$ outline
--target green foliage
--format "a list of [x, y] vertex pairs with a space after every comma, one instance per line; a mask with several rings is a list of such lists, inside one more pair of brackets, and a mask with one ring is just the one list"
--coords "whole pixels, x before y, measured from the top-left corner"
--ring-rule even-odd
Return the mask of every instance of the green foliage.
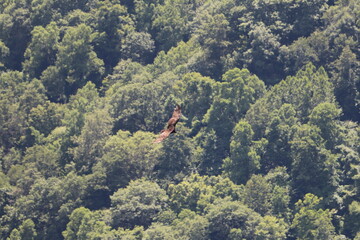
[[113, 191], [120, 187], [126, 186], [130, 180], [132, 180], [143, 177], [150, 177], [156, 164], [158, 163], [158, 158], [160, 154], [160, 146], [152, 144], [155, 137], [152, 133], [139, 131], [132, 135], [126, 131], [120, 131], [115, 135], [110, 137], [106, 142], [103, 150], [104, 154], [93, 169], [94, 173], [104, 174], [107, 187]]
[[278, 217], [282, 221], [289, 222], [290, 213], [288, 208], [290, 201], [290, 196], [288, 176], [285, 168], [279, 167], [270, 171], [267, 175], [263, 176], [259, 175], [253, 175], [247, 182], [244, 188], [243, 197], [245, 204], [263, 216], [268, 215], [273, 215]]
[[66, 227], [66, 230], [62, 232], [62, 234], [65, 240], [78, 239], [93, 239], [93, 240], [111, 236], [112, 234], [111, 232], [109, 235], [110, 227], [106, 225], [102, 218], [102, 214], [99, 212], [91, 212], [89, 209], [82, 207], [76, 209], [72, 212], [70, 216], [70, 220]]
[[35, 224], [34, 223], [31, 219], [26, 219], [28, 220], [23, 221], [21, 225], [20, 225], [18, 229], [13, 229], [8, 239], [9, 240], [32, 240], [36, 239], [37, 235], [35, 228]]
[[310, 125], [305, 124], [298, 127], [292, 142], [291, 145], [293, 156], [292, 170], [291, 175], [293, 178], [293, 189], [295, 196], [299, 198], [306, 193], [312, 193], [325, 198], [326, 202], [330, 200], [338, 184], [338, 180], [336, 170], [337, 164], [335, 155], [325, 148], [323, 139], [321, 138], [319, 129]]
[[24, 157], [23, 161], [29, 165], [33, 164], [34, 167], [46, 178], [50, 177], [54, 177], [60, 175], [59, 164], [61, 156], [60, 147], [58, 143], [50, 143], [42, 145], [35, 145], [27, 149]]
[[268, 143], [265, 149], [266, 153], [263, 157], [261, 164], [263, 169], [268, 170], [277, 166], [284, 166], [290, 169], [292, 160], [291, 156], [291, 147], [290, 143], [294, 134], [296, 127], [298, 124], [298, 118], [296, 118], [296, 112], [291, 104], [283, 104], [279, 109], [272, 112], [269, 126], [265, 131], [265, 135]]
[[277, 109], [280, 109], [283, 104], [291, 104], [296, 113], [295, 115], [299, 120], [301, 122], [306, 122], [310, 113], [318, 104], [326, 102], [334, 103], [333, 86], [323, 68], [317, 69], [312, 64], [308, 64], [301, 69], [295, 76], [288, 77], [275, 86], [265, 94], [263, 98], [256, 102], [249, 110], [246, 115], [246, 119], [251, 123], [256, 136], [259, 137], [263, 135], [268, 124], [269, 126], [271, 113]]
[[193, 240], [197, 239], [202, 240], [207, 239], [208, 230], [209, 224], [208, 220], [204, 217], [197, 214], [189, 210], [186, 209], [179, 213], [179, 214], [177, 219], [173, 221], [172, 225], [176, 235], [177, 240], [178, 239], [193, 239]]
[[196, 163], [194, 157], [194, 150], [193, 143], [190, 138], [187, 137], [188, 133], [188, 129], [179, 124], [178, 124], [176, 128], [177, 134], [176, 138], [171, 136], [169, 137], [167, 141], [162, 143], [161, 153], [158, 158], [158, 162], [156, 165], [154, 170], [157, 172], [156, 176], [160, 179], [175, 180], [179, 180], [188, 175], [192, 172], [195, 168]]
[[156, 7], [163, 1], [155, 0], [157, 1], [143, 0], [135, 0], [133, 4], [134, 4], [134, 12], [135, 12], [134, 16], [136, 20], [136, 28], [140, 30], [141, 31], [151, 32], [153, 27], [153, 20]]
[[[261, 22], [251, 27], [253, 28], [249, 32], [249, 41], [251, 45], [251, 49], [245, 52], [245, 60], [248, 64], [250, 70], [257, 69], [258, 75], [262, 77], [269, 72], [275, 74], [280, 70], [274, 69], [270, 69], [276, 67], [276, 65], [268, 65], [267, 62], [276, 62], [277, 60], [276, 58], [279, 54], [280, 44], [279, 39], [276, 35], [272, 33], [270, 29], [269, 29]], [[268, 81], [272, 82], [275, 81], [271, 79]], [[272, 78], [279, 77], [276, 75]], [[267, 78], [269, 79], [269, 75]]]
[[211, 176], [213, 177], [206, 176], [202, 177], [197, 174], [192, 174], [177, 185], [171, 184], [168, 188], [169, 201], [171, 206], [176, 212], [180, 212], [185, 209], [202, 212], [206, 206], [213, 202], [215, 199], [220, 198], [230, 197], [234, 200], [240, 200], [240, 195], [241, 187], [235, 184], [227, 178], [219, 177]]
[[180, 0], [164, 0], [163, 4], [157, 6], [154, 10], [154, 17], [152, 24], [154, 29], [156, 33], [156, 39], [162, 50], [167, 50], [174, 46], [179, 42], [187, 38], [190, 30], [189, 27], [189, 21], [193, 18], [194, 12], [192, 1]]
[[53, 65], [55, 62], [55, 57], [58, 44], [60, 31], [58, 27], [55, 22], [51, 22], [50, 24], [45, 27], [39, 26], [35, 27], [31, 32], [32, 36], [32, 40], [26, 50], [24, 55], [26, 60], [23, 65], [24, 72], [29, 74], [29, 78], [40, 77], [41, 73], [50, 65]]
[[9, 48], [5, 46], [7, 45], [4, 44], [4, 42], [0, 41], [0, 68], [3, 68], [4, 66], [4, 62], [5, 58], [9, 55]]
[[[359, 239], [360, 143], [360, 53], [359, 49], [360, 7], [357, 0], [255, 0], [134, 0], [2, 0], [0, 4], [0, 239], [245, 239]], [[161, 143], [152, 143], [160, 131], [166, 127], [176, 103], [181, 106], [182, 115], [174, 133]]]
[[84, 127], [83, 127], [80, 135], [74, 137], [74, 141], [77, 146], [73, 149], [74, 159], [77, 168], [81, 172], [89, 172], [98, 159], [103, 156], [103, 146], [110, 134], [112, 125], [112, 120], [107, 110], [103, 109], [100, 109], [85, 115]]
[[309, 123], [315, 125], [320, 129], [322, 138], [328, 141], [326, 143], [327, 148], [333, 149], [338, 141], [339, 129], [338, 123], [335, 121], [340, 118], [341, 110], [337, 108], [334, 104], [328, 103], [322, 103], [315, 107], [309, 117]]
[[251, 208], [262, 215], [265, 215], [271, 212], [271, 205], [272, 207], [271, 198], [271, 185], [264, 177], [257, 175], [253, 175], [247, 182], [245, 186], [244, 199], [244, 203]]
[[143, 63], [148, 63], [155, 46], [150, 34], [142, 32], [130, 32], [125, 38], [124, 43], [122, 46], [122, 53], [124, 58], [126, 58]]
[[0, 142], [2, 147], [7, 151], [9, 148], [17, 146], [24, 146], [31, 144], [32, 140], [30, 134], [30, 129], [28, 128], [29, 120], [29, 116], [31, 109], [45, 103], [45, 90], [41, 82], [35, 79], [29, 82], [24, 79], [24, 75], [22, 73], [14, 71], [9, 71], [0, 73], [0, 85], [3, 90], [0, 95], [1, 107], [0, 109], [1, 113], [0, 121], [1, 125], [0, 134]]
[[168, 71], [170, 71], [176, 74], [182, 74], [186, 73], [193, 72], [193, 69], [197, 69], [203, 67], [204, 59], [203, 60], [204, 51], [201, 47], [201, 45], [194, 40], [190, 39], [189, 41], [185, 42], [182, 41], [177, 44], [177, 46], [172, 48], [166, 53], [164, 51], [160, 51], [157, 55], [153, 62], [153, 64], [149, 66], [151, 72], [156, 76], [157, 76]]
[[48, 91], [52, 99], [63, 99], [64, 97], [75, 93], [77, 89], [83, 87], [87, 81], [91, 81], [97, 83], [101, 80], [102, 75], [104, 71], [103, 66], [103, 61], [98, 58], [91, 45], [93, 38], [92, 33], [92, 29], [84, 24], [80, 24], [79, 26], [67, 28], [64, 36], [61, 42], [58, 44], [56, 57], [55, 66], [49, 66], [42, 74], [41, 79]]
[[355, 237], [356, 234], [357, 236], [359, 231], [360, 207], [360, 203], [357, 201], [353, 201], [349, 206], [348, 212], [349, 210], [349, 212], [345, 219], [345, 230], [349, 232], [350, 234], [350, 236]]
[[231, 239], [230, 236], [233, 235], [234, 231], [237, 231], [237, 237], [248, 239], [253, 237], [253, 232], [255, 227], [259, 222], [261, 218], [259, 214], [253, 211], [244, 205], [240, 202], [236, 201], [231, 201], [228, 199], [222, 199], [209, 206], [205, 209], [206, 213], [206, 218], [210, 221], [209, 229], [210, 233], [209, 234], [209, 239]]
[[356, 55], [347, 44], [342, 50], [342, 52], [338, 59], [333, 63], [335, 69], [336, 69], [333, 73], [333, 77], [334, 85], [336, 86], [335, 91], [339, 103], [342, 107], [346, 117], [348, 117], [351, 119], [355, 119], [359, 117], [358, 115], [359, 109], [358, 110], [359, 94], [359, 81], [360, 83], [359, 72], [360, 66], [358, 61], [356, 59]]
[[295, 214], [293, 222], [291, 226], [294, 230], [296, 239], [328, 239], [334, 237], [334, 227], [331, 222], [332, 218], [332, 213], [328, 209], [324, 210], [319, 208], [319, 202], [322, 200], [312, 194], [306, 194], [303, 200], [299, 200], [296, 204], [297, 209], [297, 213]]
[[215, 81], [208, 77], [204, 77], [198, 73], [189, 73], [184, 75], [183, 79], [176, 82], [174, 88], [176, 92], [176, 96], [178, 96], [183, 104], [183, 110], [186, 114], [187, 120], [187, 125], [193, 124], [193, 128], [202, 121], [205, 114], [210, 107], [213, 100], [214, 91], [215, 85]]
[[260, 168], [260, 163], [259, 161], [260, 157], [254, 144], [253, 137], [254, 134], [251, 128], [251, 125], [245, 121], [241, 121], [235, 126], [230, 146], [230, 157], [225, 159], [223, 164], [224, 172], [229, 175], [232, 180], [237, 183], [245, 183], [250, 177], [254, 173]]
[[286, 170], [288, 170], [284, 167], [278, 167], [269, 171], [265, 176], [266, 180], [270, 183], [271, 189], [271, 202], [272, 214], [278, 217], [284, 219], [288, 223], [290, 219], [291, 215], [289, 210], [290, 202], [290, 183], [289, 179], [290, 177]]
[[260, 221], [258, 225], [255, 229], [255, 239], [273, 239], [271, 240], [280, 239], [286, 239], [286, 235], [288, 228], [287, 224], [280, 218], [280, 219], [277, 218], [273, 216], [264, 216], [264, 218]]
[[19, 228], [19, 232], [20, 232], [21, 239], [28, 240], [34, 240], [35, 239], [37, 235], [35, 229], [35, 225], [33, 221], [29, 219], [26, 219]]
[[12, 231], [8, 239], [6, 240], [21, 240], [21, 237], [19, 231], [16, 229], [12, 230]]
[[180, 183], [176, 185], [170, 185], [168, 189], [169, 200], [172, 207], [175, 211], [179, 212], [183, 209], [188, 209], [194, 211], [196, 211], [198, 207], [200, 199], [206, 195], [211, 191], [211, 187], [206, 185], [203, 178], [198, 175], [191, 175], [189, 180], [185, 180]]
[[[197, 137], [203, 150], [200, 156], [204, 163], [202, 167], [204, 173], [218, 173], [222, 160], [228, 156], [230, 151], [230, 156], [234, 154], [234, 158], [240, 158], [235, 156], [236, 146], [231, 146], [230, 141], [231, 141], [232, 131], [234, 134], [233, 138], [237, 138], [235, 132], [240, 130], [236, 130], [235, 124], [243, 117], [250, 106], [253, 103], [264, 93], [265, 89], [263, 82], [255, 76], [251, 75], [248, 70], [241, 70], [236, 68], [231, 70], [230, 70], [223, 75], [223, 82], [219, 83], [215, 86], [215, 95], [211, 106], [205, 115], [203, 121], [204, 125], [206, 126], [203, 131], [199, 133]], [[240, 140], [236, 139], [232, 141], [232, 145], [236, 144]], [[238, 176], [231, 179], [237, 182], [239, 181]], [[231, 164], [224, 168], [231, 168]], [[245, 173], [245, 178], [248, 173]], [[214, 142], [216, 142], [214, 147]], [[216, 149], [214, 153], [214, 148]]]
[[170, 226], [168, 226], [158, 223], [156, 223], [152, 225], [144, 232], [144, 236], [143, 239], [150, 240], [154, 239], [155, 240], [168, 240], [175, 239], [175, 236]]
[[85, 218], [89, 218], [89, 216], [91, 213], [91, 211], [87, 209], [82, 207], [83, 208], [78, 208], [73, 211], [70, 216], [70, 220], [68, 224], [67, 225], [66, 231], [63, 232], [64, 239], [77, 239], [78, 237], [78, 233], [82, 224], [86, 221]]
[[112, 225], [116, 227], [120, 226], [130, 228], [136, 225], [149, 226], [151, 222], [164, 208], [167, 202], [168, 198], [165, 191], [158, 186], [157, 184], [140, 178], [139, 180], [131, 181], [127, 187], [123, 189], [120, 189], [111, 196], [112, 208], [111, 206], [112, 216]]
[[[135, 43], [131, 39], [131, 34], [133, 34], [134, 25], [125, 7], [119, 4], [119, 1], [96, 1], [96, 6], [93, 10], [92, 13], [94, 17], [94, 23], [96, 32], [93, 39], [94, 45], [94, 49], [98, 57], [104, 61], [106, 70], [109, 70], [117, 64], [121, 57], [123, 44], [128, 46]], [[136, 53], [128, 52], [124, 56], [134, 55]], [[95, 68], [101, 68], [98, 64]], [[126, 35], [130, 33], [130, 37]], [[141, 46], [146, 45], [147, 44], [141, 44]], [[134, 50], [138, 49], [129, 49]]]

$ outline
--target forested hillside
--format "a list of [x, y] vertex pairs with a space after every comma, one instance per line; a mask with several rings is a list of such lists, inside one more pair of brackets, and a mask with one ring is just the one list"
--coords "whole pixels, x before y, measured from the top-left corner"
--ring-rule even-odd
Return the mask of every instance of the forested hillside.
[[[294, 239], [360, 239], [360, 0], [61, 0], [1, 0], [0, 8], [0, 239], [18, 240], [97, 239], [159, 240]], [[176, 127], [177, 132], [158, 144], [152, 143], [170, 117], [176, 104], [181, 104], [183, 115]]]

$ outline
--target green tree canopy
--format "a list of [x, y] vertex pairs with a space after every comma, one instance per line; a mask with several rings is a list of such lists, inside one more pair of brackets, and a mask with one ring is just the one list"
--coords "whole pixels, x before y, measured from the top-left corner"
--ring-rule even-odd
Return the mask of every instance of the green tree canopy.
[[164, 209], [168, 199], [166, 192], [155, 183], [140, 178], [139, 180], [131, 181], [127, 187], [123, 189], [120, 189], [111, 196], [112, 208], [111, 206], [112, 214], [112, 225], [118, 227], [118, 226], [127, 227], [133, 227], [136, 225], [149, 226], [152, 220]]
[[295, 237], [298, 239], [328, 239], [334, 237], [334, 227], [331, 221], [332, 219], [332, 213], [328, 209], [324, 210], [319, 207], [319, 202], [322, 200], [312, 194], [306, 194], [303, 200], [299, 200], [296, 204], [297, 209], [297, 213], [295, 214], [293, 222], [291, 226], [295, 233]]

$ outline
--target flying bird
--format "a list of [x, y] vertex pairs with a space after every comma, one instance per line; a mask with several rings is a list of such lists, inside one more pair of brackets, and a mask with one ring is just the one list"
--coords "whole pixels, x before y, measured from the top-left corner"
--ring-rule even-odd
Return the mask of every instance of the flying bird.
[[175, 127], [180, 118], [181, 114], [181, 107], [177, 104], [173, 112], [172, 116], [168, 121], [166, 129], [163, 129], [160, 134], [154, 142], [155, 143], [159, 143], [161, 142], [169, 136], [170, 134], [175, 133], [176, 133]]

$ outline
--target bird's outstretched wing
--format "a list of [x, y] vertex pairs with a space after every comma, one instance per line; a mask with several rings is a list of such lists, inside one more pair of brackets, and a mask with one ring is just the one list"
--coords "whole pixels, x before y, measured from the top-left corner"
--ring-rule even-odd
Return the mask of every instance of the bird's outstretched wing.
[[159, 143], [163, 141], [165, 139], [171, 134], [174, 129], [174, 127], [171, 127], [173, 128], [162, 130], [162, 131], [155, 141], [153, 142], [155, 143]]
[[155, 143], [159, 143], [161, 142], [168, 137], [171, 133], [175, 133], [175, 127], [181, 116], [181, 107], [178, 105], [177, 104], [172, 115], [167, 124], [167, 128], [161, 131], [160, 135], [158, 137], [154, 142]]

